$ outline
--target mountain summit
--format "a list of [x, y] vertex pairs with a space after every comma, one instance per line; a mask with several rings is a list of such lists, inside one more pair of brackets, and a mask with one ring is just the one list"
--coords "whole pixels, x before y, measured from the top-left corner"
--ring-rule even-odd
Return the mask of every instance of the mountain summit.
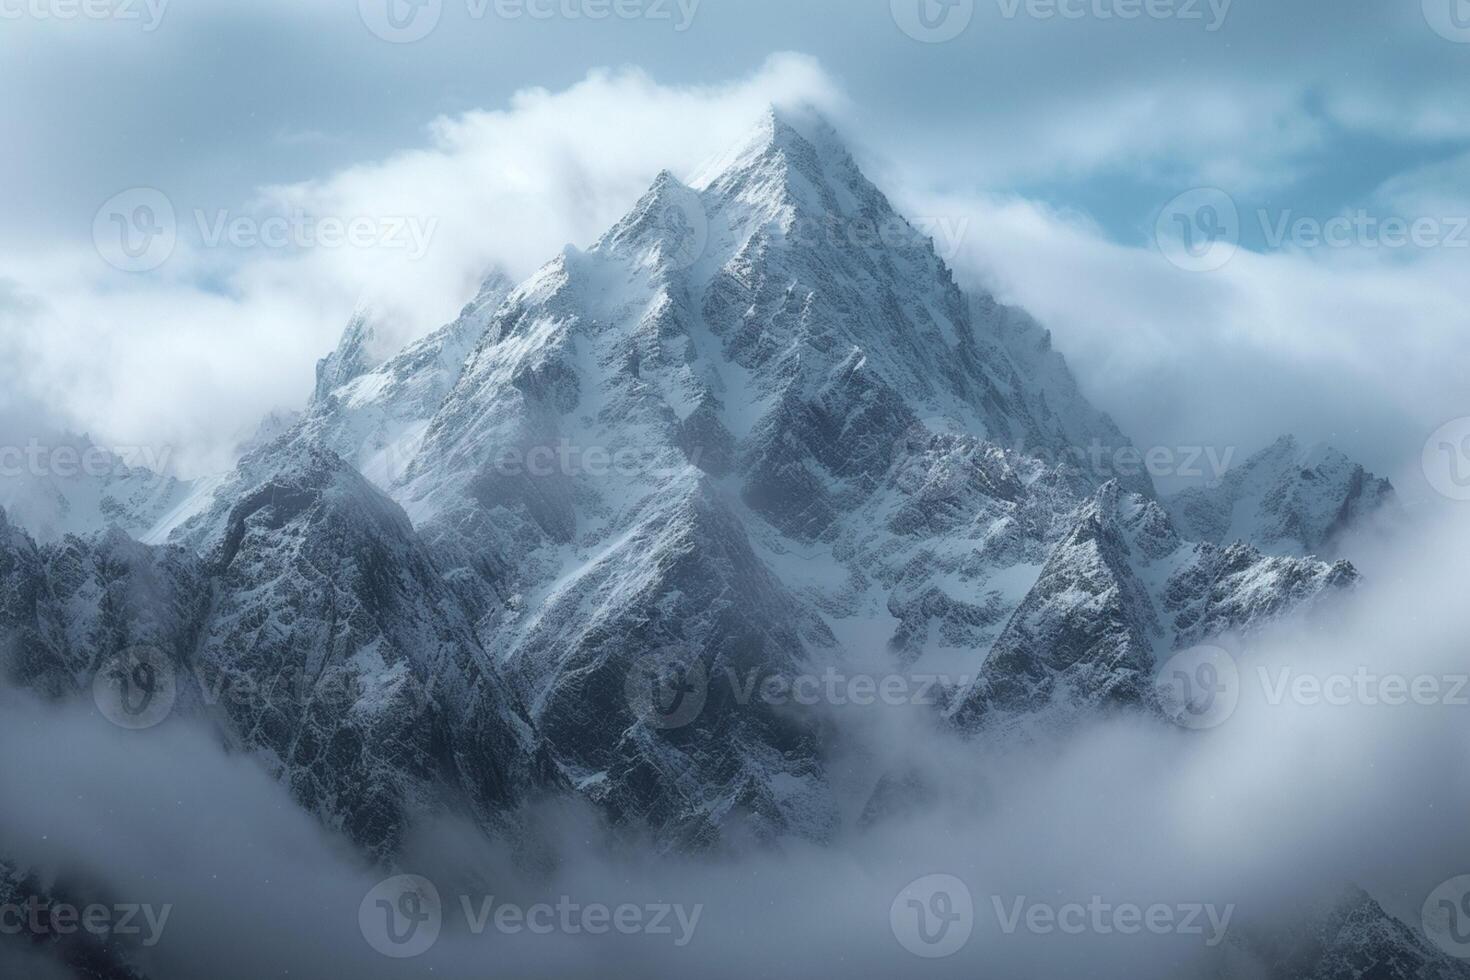
[[[457, 320], [389, 357], [360, 317], [321, 366], [307, 411], [253, 449], [172, 532], [173, 547], [134, 554], [132, 565], [172, 568], [169, 629], [150, 637], [186, 676], [289, 683], [296, 699], [210, 715], [289, 783], [303, 804], [380, 854], [391, 851], [407, 822], [456, 800], [493, 831], [532, 788], [580, 793], [614, 821], [646, 829], [667, 847], [707, 847], [742, 836], [828, 838], [845, 818], [832, 782], [833, 719], [753, 694], [858, 662], [941, 676], [933, 719], [969, 736], [1034, 723], [1057, 727], [1101, 709], [1152, 710], [1151, 671], [1172, 651], [1225, 630], [1244, 631], [1353, 582], [1352, 568], [1187, 540], [1143, 478], [1120, 478], [1093, 461], [1129, 444], [1109, 418], [1089, 404], [1045, 331], [1024, 313], [962, 290], [931, 242], [870, 182], [831, 126], [811, 113], [770, 111], [739, 144], [688, 183], [662, 172], [623, 218], [587, 249], [567, 248], [518, 286], [493, 273]], [[51, 655], [67, 667], [34, 674], [49, 690], [82, 673], [77, 651], [48, 638], [95, 627], [90, 613], [42, 604], [9, 613], [31, 639], [27, 664]], [[77, 563], [20, 543], [9, 566], [23, 596], [54, 594]], [[856, 808], [880, 820], [878, 796]]]

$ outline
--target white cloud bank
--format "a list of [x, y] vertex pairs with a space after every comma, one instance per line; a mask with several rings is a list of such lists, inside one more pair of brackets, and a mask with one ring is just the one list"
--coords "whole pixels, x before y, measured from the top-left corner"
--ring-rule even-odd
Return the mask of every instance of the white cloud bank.
[[[544, 830], [545, 846], [515, 851], [452, 825], [428, 828], [403, 855], [401, 870], [433, 880], [446, 906], [445, 932], [421, 958], [396, 962], [378, 955], [359, 928], [359, 905], [386, 872], [372, 869], [318, 827], [253, 762], [218, 749], [214, 736], [177, 720], [140, 734], [114, 729], [89, 709], [49, 707], [0, 691], [0, 850], [39, 874], [105, 890], [114, 900], [174, 906], [160, 943], [139, 953], [154, 978], [352, 975], [370, 980], [425, 976], [714, 977], [849, 975], [1172, 977], [1203, 975], [1202, 959], [1223, 950], [1247, 977], [1251, 931], [1299, 914], [1322, 894], [1356, 882], [1415, 930], [1424, 901], [1440, 883], [1468, 871], [1470, 776], [1464, 732], [1470, 692], [1452, 679], [1466, 675], [1462, 607], [1470, 518], [1464, 510], [1422, 536], [1406, 539], [1378, 559], [1383, 571], [1327, 623], [1291, 624], [1236, 650], [1241, 680], [1238, 709], [1213, 730], [1185, 731], [1144, 717], [1100, 723], [1057, 743], [1003, 751], [987, 741], [962, 743], [928, 725], [930, 708], [833, 708], [854, 749], [854, 764], [831, 767], [841, 787], [892, 768], [919, 771], [932, 792], [908, 814], [865, 830], [851, 826], [827, 846], [786, 843], [774, 851], [682, 858], [611, 840], [583, 814], [551, 810], [532, 824]], [[467, 932], [459, 896], [525, 907], [541, 902], [700, 906], [693, 929], [657, 935]], [[1007, 932], [994, 906], [1090, 904], [1094, 896], [1111, 906], [1213, 907], [1227, 943], [1212, 951], [1210, 933], [1177, 935]], [[948, 960], [911, 957], [890, 927], [890, 908], [909, 881], [942, 873], [963, 881], [976, 910], [973, 934]], [[1369, 675], [1438, 679], [1442, 703], [1320, 703], [1272, 694], [1281, 670], [1317, 678]]]
[[[173, 201], [182, 229], [174, 257], [155, 273], [131, 277], [109, 268], [89, 251], [3, 256], [9, 287], [0, 296], [0, 373], [5, 389], [50, 407], [61, 423], [117, 445], [174, 445], [179, 464], [199, 471], [228, 465], [232, 447], [269, 408], [298, 405], [310, 388], [313, 364], [330, 348], [353, 306], [369, 302], [401, 338], [419, 335], [451, 319], [492, 264], [526, 275], [568, 243], [586, 246], [620, 216], [661, 168], [685, 175], [741, 133], [768, 102], [813, 101], [846, 127], [877, 178], [903, 172], [914, 184], [887, 187], [908, 213], [966, 229], [955, 264], [963, 282], [991, 286], [1003, 299], [1026, 306], [1050, 327], [1087, 389], [1141, 445], [1258, 448], [1285, 431], [1332, 442], [1395, 477], [1416, 457], [1423, 439], [1446, 420], [1470, 413], [1470, 394], [1462, 391], [1470, 357], [1469, 249], [1286, 249], [1265, 255], [1244, 250], [1220, 272], [1192, 275], [1167, 264], [1141, 228], [1136, 242], [1119, 245], [1085, 218], [1026, 200], [979, 194], [926, 195], [921, 147], [893, 148], [845, 103], [840, 85], [810, 58], [781, 54], [748, 77], [713, 87], [668, 87], [635, 70], [595, 72], [565, 91], [525, 90], [504, 109], [435, 120], [426, 146], [300, 184], [262, 189], [252, 202]], [[212, 225], [221, 209], [258, 220], [271, 214], [408, 219], [433, 232], [421, 260], [402, 248], [210, 249], [200, 246], [195, 210]], [[1379, 216], [1450, 218], [1470, 208], [1445, 165], [1399, 176], [1366, 206]], [[1156, 99], [1127, 98], [1095, 116], [1106, 124], [1050, 128], [1036, 151], [1050, 156], [1059, 131], [1073, 132], [1068, 156], [1118, 160], [1119, 147], [1094, 145], [1109, 133], [1168, 130]], [[1315, 144], [1314, 128], [1278, 105], [1293, 153]], [[1201, 115], [1233, 119], [1257, 98], [1239, 104]], [[1135, 164], [1148, 168], [1161, 149], [1139, 146]], [[1019, 152], [1013, 141], [996, 140], [992, 155]]]

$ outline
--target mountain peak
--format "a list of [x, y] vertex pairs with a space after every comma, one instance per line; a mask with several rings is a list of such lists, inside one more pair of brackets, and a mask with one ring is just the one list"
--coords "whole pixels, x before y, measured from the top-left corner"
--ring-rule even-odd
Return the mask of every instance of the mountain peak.
[[1219, 544], [1246, 539], [1273, 553], [1333, 555], [1337, 539], [1352, 526], [1376, 512], [1397, 505], [1393, 485], [1371, 473], [1337, 449], [1325, 443], [1307, 444], [1288, 434], [1226, 473], [1218, 487], [1186, 490], [1170, 499], [1169, 506], [1176, 521], [1191, 537]]
[[743, 140], [705, 165], [691, 181], [691, 186], [700, 191], [713, 190], [724, 193], [743, 187], [778, 184], [789, 188], [797, 177], [813, 184], [854, 184], [860, 198], [875, 191], [862, 175], [838, 131], [818, 112], [811, 108], [769, 106]]
[[316, 370], [317, 383], [312, 399], [313, 403], [323, 401], [335, 389], [361, 375], [369, 372], [382, 361], [371, 351], [377, 338], [370, 310], [361, 306], [352, 316], [334, 352], [318, 362]]
[[845, 155], [848, 151], [844, 141], [837, 131], [822, 113], [809, 105], [783, 107], [772, 105], [767, 108], [757, 132], [764, 134], [772, 145], [787, 145], [800, 141], [821, 150], [838, 152]]

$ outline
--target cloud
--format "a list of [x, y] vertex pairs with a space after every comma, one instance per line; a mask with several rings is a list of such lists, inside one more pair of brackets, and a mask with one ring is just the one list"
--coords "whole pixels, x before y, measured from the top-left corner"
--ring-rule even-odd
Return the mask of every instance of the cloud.
[[[213, 734], [177, 720], [143, 733], [123, 732], [81, 707], [47, 707], [10, 691], [0, 715], [0, 851], [32, 869], [133, 902], [174, 906], [160, 944], [137, 954], [158, 980], [276, 975], [473, 978], [486, 974], [565, 977], [810, 975], [837, 964], [854, 976], [886, 977], [921, 967], [939, 977], [1088, 974], [1100, 978], [1201, 976], [1209, 935], [1046, 934], [1004, 927], [1014, 908], [1092, 904], [1214, 908], [1234, 957], [1249, 953], [1248, 937], [1350, 883], [1358, 883], [1416, 930], [1421, 902], [1443, 881], [1464, 871], [1470, 780], [1464, 745], [1465, 690], [1460, 609], [1470, 520], [1463, 511], [1376, 556], [1374, 578], [1323, 621], [1292, 622], [1248, 643], [1230, 643], [1240, 679], [1238, 708], [1213, 730], [1187, 731], [1147, 718], [1105, 720], [1058, 740], [1018, 747], [999, 740], [959, 741], [935, 727], [928, 707], [833, 707], [846, 754], [830, 767], [839, 792], [859, 808], [877, 773], [917, 771], [929, 790], [906, 813], [864, 829], [852, 825], [824, 846], [794, 842], [737, 854], [671, 855], [607, 831], [575, 806], [547, 806], [530, 821], [540, 839], [512, 846], [451, 822], [421, 828], [391, 873], [420, 874], [440, 892], [445, 930], [422, 958], [398, 961], [378, 955], [358, 921], [362, 902], [390, 871], [373, 869], [309, 818], [251, 760], [225, 752]], [[526, 908], [538, 903], [681, 906], [693, 929], [626, 935], [469, 929], [460, 899]], [[974, 933], [952, 958], [924, 963], [911, 956], [889, 922], [893, 906], [908, 883], [937, 873], [961, 881], [975, 908]], [[1340, 705], [1272, 692], [1305, 677], [1361, 676], [1436, 680], [1439, 702], [1397, 704], [1356, 695]]]
[[[133, 276], [108, 267], [90, 249], [14, 250], [3, 263], [31, 304], [2, 315], [0, 342], [14, 352], [0, 367], [5, 386], [54, 406], [57, 425], [88, 430], [108, 444], [177, 446], [176, 461], [188, 473], [230, 466], [233, 449], [271, 408], [300, 405], [311, 388], [314, 363], [331, 349], [355, 306], [372, 306], [389, 335], [405, 342], [453, 319], [492, 265], [524, 277], [569, 244], [587, 247], [635, 202], [661, 168], [688, 173], [754, 123], [764, 105], [794, 100], [838, 109], [841, 95], [811, 59], [789, 55], [770, 58], [756, 73], [730, 83], [705, 86], [662, 86], [639, 70], [595, 71], [565, 91], [523, 90], [503, 109], [441, 117], [430, 125], [427, 145], [304, 183], [263, 187], [253, 198], [224, 206], [180, 194], [170, 195], [179, 233], [173, 253], [155, 273]], [[375, 248], [310, 246], [325, 239], [328, 221], [347, 228], [361, 222]]]
[[[1470, 401], [1460, 380], [1470, 368], [1470, 352], [1462, 341], [1470, 329], [1470, 281], [1463, 275], [1470, 247], [1384, 249], [1370, 238], [1342, 248], [1299, 247], [1263, 252], [1242, 248], [1222, 270], [1192, 273], [1173, 266], [1150, 240], [1134, 245], [1113, 242], [1085, 217], [1011, 196], [902, 196], [910, 212], [943, 217], [968, 229], [955, 262], [962, 282], [992, 289], [1005, 301], [1025, 307], [1050, 328], [1085, 389], [1135, 441], [1148, 446], [1237, 448], [1241, 457], [1290, 432], [1310, 441], [1328, 441], [1391, 476], [1400, 477], [1410, 497], [1425, 490], [1417, 459], [1428, 435], [1449, 419], [1470, 415]], [[1438, 182], [1408, 178], [1394, 186], [1399, 198], [1435, 189]], [[1243, 223], [1304, 217], [1288, 210], [1261, 216], [1242, 207]], [[1445, 213], [1398, 210], [1364, 203], [1376, 218]]]
[[[780, 54], [743, 79], [699, 85], [664, 84], [638, 69], [597, 70], [563, 90], [521, 90], [503, 107], [435, 118], [421, 146], [334, 170], [318, 180], [264, 186], [226, 207], [185, 190], [173, 196], [181, 233], [173, 257], [152, 275], [127, 276], [105, 266], [90, 249], [29, 249], [4, 256], [13, 295], [27, 298], [0, 315], [6, 386], [54, 408], [54, 424], [88, 431], [110, 445], [168, 445], [185, 474], [227, 467], [235, 447], [269, 409], [299, 405], [311, 387], [314, 362], [332, 348], [351, 309], [368, 303], [398, 341], [417, 336], [453, 318], [490, 265], [525, 276], [568, 243], [586, 246], [623, 214], [661, 168], [687, 175], [733, 139], [771, 101], [814, 101], [843, 123], [868, 168], [909, 214], [966, 229], [955, 263], [963, 279], [1028, 308], [1050, 328], [1092, 397], [1140, 444], [1256, 449], [1285, 431], [1337, 445], [1384, 472], [1416, 480], [1411, 463], [1424, 438], [1448, 419], [1470, 414], [1458, 382], [1467, 368], [1465, 249], [1297, 248], [1258, 251], [1279, 223], [1367, 207], [1377, 216], [1448, 216], [1459, 203], [1463, 158], [1415, 167], [1309, 214], [1287, 196], [1248, 192], [1304, 173], [1342, 122], [1313, 105], [1302, 79], [1211, 86], [1186, 80], [1145, 88], [1120, 82], [1070, 95], [1050, 113], [1031, 112], [1031, 101], [999, 105], [1003, 125], [959, 160], [873, 129], [841, 84], [810, 57]], [[1153, 210], [1194, 181], [1216, 181], [1236, 194], [1249, 246], [1217, 273], [1189, 274], [1169, 265], [1152, 245], [1151, 213], [1124, 235], [1083, 211], [972, 188], [1017, 168], [1079, 175], [1109, 172], [1160, 182]], [[272, 220], [304, 216], [307, 236], [326, 218], [397, 230], [389, 248], [202, 248], [222, 212], [258, 233]], [[1041, 24], [1003, 24], [1029, 45]], [[964, 130], [945, 134], [936, 148], [976, 138]], [[1083, 39], [1049, 33], [1065, 50]], [[969, 185], [952, 179], [960, 165], [973, 173]]]

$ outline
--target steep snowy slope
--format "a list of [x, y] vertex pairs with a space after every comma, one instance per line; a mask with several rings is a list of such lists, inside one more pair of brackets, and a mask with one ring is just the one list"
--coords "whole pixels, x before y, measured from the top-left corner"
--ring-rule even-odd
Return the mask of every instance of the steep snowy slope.
[[457, 381], [469, 355], [484, 333], [488, 321], [515, 284], [498, 271], [485, 278], [476, 297], [455, 321], [390, 357], [378, 358], [371, 353], [379, 344], [370, 319], [360, 313], [349, 325], [337, 350], [318, 365], [316, 389], [304, 417], [290, 430], [299, 442], [318, 442], [344, 457], [377, 486], [388, 489], [398, 481], [412, 458], [427, 425]]
[[[196, 555], [209, 604], [173, 641], [210, 688], [287, 686], [295, 694], [208, 705], [314, 809], [376, 848], [391, 848], [398, 816], [460, 794], [488, 820], [531, 782], [574, 785], [615, 819], [646, 826], [670, 846], [715, 843], [731, 832], [825, 838], [836, 823], [821, 712], [780, 709], [750, 694], [752, 684], [887, 656], [894, 671], [950, 674], [949, 715], [967, 732], [1026, 716], [1054, 720], [1109, 704], [1143, 705], [1144, 679], [1160, 656], [1222, 630], [1249, 627], [1352, 581], [1352, 569], [1188, 542], [1156, 503], [1147, 477], [1120, 480], [1086, 462], [1128, 443], [1108, 418], [1089, 405], [1045, 331], [1023, 313], [960, 291], [929, 241], [892, 210], [825, 122], [805, 113], [769, 113], [746, 139], [687, 186], [665, 172], [625, 217], [586, 252], [570, 247], [519, 287], [492, 276], [458, 320], [393, 356], [381, 350], [369, 317], [357, 317], [325, 361], [305, 413], [279, 421], [171, 532], [170, 564]], [[27, 649], [74, 639], [87, 617], [44, 603], [26, 620], [27, 588], [13, 587]], [[699, 705], [676, 725], [648, 705]]]
[[327, 449], [294, 447], [284, 440], [257, 453], [255, 480], [235, 502], [195, 519], [196, 526], [218, 529], [200, 539], [200, 550], [142, 545], [117, 531], [39, 548], [28, 537], [0, 524], [0, 666], [9, 680], [56, 698], [90, 690], [123, 659], [126, 671], [145, 663], [148, 698], [124, 688], [123, 695], [158, 706], [159, 716], [140, 719], [150, 725], [185, 713], [213, 721], [229, 743], [255, 755], [288, 786], [301, 804], [366, 848], [386, 857], [415, 817], [447, 809], [472, 813], [493, 830], [530, 787], [557, 788], [559, 782], [498, 666], [475, 639], [471, 617], [457, 592], [444, 581], [401, 510]]
[[1244, 544], [1226, 548], [1182, 541], [1162, 508], [1154, 500], [1123, 492], [1117, 484], [1107, 484], [1077, 516], [1075, 526], [1053, 550], [1037, 582], [994, 645], [979, 677], [958, 699], [953, 715], [965, 727], [980, 727], [998, 722], [1056, 722], [1059, 714], [1084, 715], [1107, 706], [1148, 704], [1155, 667], [1172, 652], [1226, 632], [1247, 633], [1274, 617], [1352, 584], [1358, 575], [1346, 562], [1331, 566], [1308, 560], [1267, 557]]

